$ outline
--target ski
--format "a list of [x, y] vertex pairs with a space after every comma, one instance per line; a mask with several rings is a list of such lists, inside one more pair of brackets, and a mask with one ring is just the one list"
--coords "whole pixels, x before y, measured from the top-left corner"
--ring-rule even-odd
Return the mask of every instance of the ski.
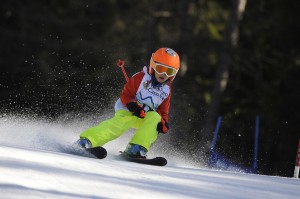
[[64, 152], [66, 152], [70, 154], [93, 158], [102, 159], [106, 158], [107, 154], [107, 150], [105, 148], [98, 146], [100, 147], [87, 148], [81, 147], [76, 141], [70, 148], [66, 149], [64, 149]]
[[167, 159], [163, 157], [157, 157], [149, 159], [147, 158], [139, 158], [131, 157], [126, 154], [123, 152], [121, 152], [121, 154], [119, 156], [121, 160], [123, 160], [131, 162], [135, 162], [135, 163], [151, 165], [156, 166], [165, 166], [167, 163]]
[[[72, 146], [70, 151], [66, 151], [71, 154], [77, 155], [94, 158], [101, 159], [103, 159], [107, 157], [107, 151], [104, 147], [98, 146], [100, 147], [87, 148], [81, 147], [76, 141]], [[157, 157], [149, 159], [147, 158], [137, 158], [128, 156], [127, 154], [121, 151], [119, 152], [121, 153], [120, 156], [119, 154], [117, 159], [125, 160], [125, 161], [138, 163], [143, 164], [151, 165], [156, 166], [164, 166], [168, 163], [167, 162], [166, 158], [162, 157]]]
[[107, 156], [107, 152], [105, 148], [99, 146], [99, 147], [90, 148], [86, 149], [86, 150], [97, 158], [99, 159], [103, 159]]

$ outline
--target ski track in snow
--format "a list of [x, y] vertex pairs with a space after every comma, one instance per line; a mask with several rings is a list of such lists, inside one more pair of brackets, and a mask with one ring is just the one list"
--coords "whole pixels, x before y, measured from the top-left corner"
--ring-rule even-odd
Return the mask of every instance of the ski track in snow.
[[[300, 197], [300, 179], [219, 171], [209, 169], [204, 167], [200, 168], [194, 166], [187, 161], [174, 157], [168, 157], [168, 166], [162, 167], [144, 165], [117, 160], [118, 151], [124, 149], [132, 133], [127, 134], [105, 146], [109, 151], [108, 158], [101, 160], [69, 154], [71, 145], [77, 140], [80, 132], [93, 125], [94, 121], [82, 120], [66, 121], [62, 122], [32, 119], [24, 117], [0, 116], [0, 198], [98, 198], [201, 198], [216, 199], [249, 198], [270, 199], [295, 199]], [[149, 155], [159, 155], [164, 156], [163, 152], [156, 151]]]

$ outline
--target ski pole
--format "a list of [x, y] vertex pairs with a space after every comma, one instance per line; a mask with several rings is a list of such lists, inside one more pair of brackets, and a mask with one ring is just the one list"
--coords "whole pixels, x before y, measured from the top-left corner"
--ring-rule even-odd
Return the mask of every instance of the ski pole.
[[124, 67], [125, 63], [125, 61], [120, 59], [117, 61], [117, 66], [121, 68], [125, 78], [128, 83], [129, 79], [129, 78]]
[[[125, 61], [120, 59], [117, 61], [117, 66], [121, 68], [125, 78], [128, 83], [129, 79], [129, 78], [124, 67], [125, 63]], [[140, 116], [144, 118], [146, 115], [145, 111], [143, 110], [140, 111]], [[141, 105], [138, 106], [142, 107]]]

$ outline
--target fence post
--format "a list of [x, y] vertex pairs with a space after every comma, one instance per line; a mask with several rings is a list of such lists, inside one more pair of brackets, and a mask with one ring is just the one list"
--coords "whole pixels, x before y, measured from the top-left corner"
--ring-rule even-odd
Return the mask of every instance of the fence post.
[[296, 157], [295, 168], [294, 173], [294, 177], [297, 178], [299, 177], [299, 173], [300, 163], [300, 138], [299, 140], [298, 147]]

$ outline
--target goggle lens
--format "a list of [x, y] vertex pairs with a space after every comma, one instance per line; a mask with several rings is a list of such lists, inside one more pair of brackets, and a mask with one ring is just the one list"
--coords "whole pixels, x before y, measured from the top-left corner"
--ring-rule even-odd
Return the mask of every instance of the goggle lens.
[[161, 74], [164, 73], [169, 77], [174, 76], [176, 75], [177, 71], [176, 69], [170, 67], [155, 63], [155, 70], [156, 72]]

